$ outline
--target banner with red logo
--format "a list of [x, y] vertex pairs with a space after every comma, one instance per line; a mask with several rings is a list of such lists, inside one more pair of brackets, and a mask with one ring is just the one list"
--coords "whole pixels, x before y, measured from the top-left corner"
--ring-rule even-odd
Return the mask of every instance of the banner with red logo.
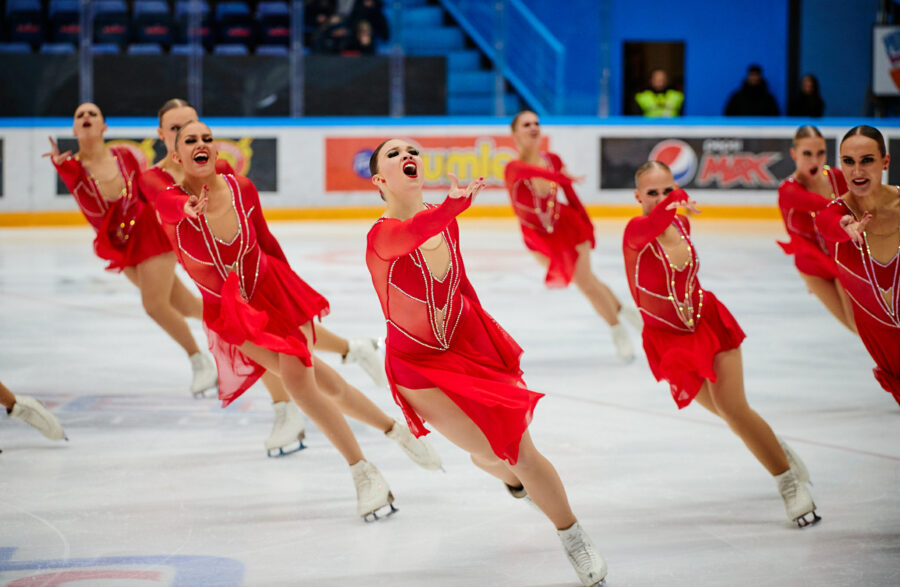
[[872, 76], [873, 82], [872, 89], [874, 94], [878, 96], [900, 96], [900, 26], [874, 26], [872, 40], [873, 60], [872, 58], [873, 72]]
[[[237, 138], [222, 138], [216, 137], [215, 142], [218, 149], [218, 157], [226, 160], [238, 174], [246, 176], [253, 182], [259, 192], [276, 192], [278, 188], [276, 159], [277, 153], [277, 139], [241, 137]], [[156, 138], [117, 138], [106, 141], [108, 147], [124, 147], [130, 150], [142, 168], [147, 168], [166, 155], [165, 144]], [[77, 141], [70, 137], [57, 137], [60, 152], [71, 150], [74, 154], [78, 148]], [[62, 181], [57, 178], [57, 195], [65, 195], [69, 193]]]
[[[634, 187], [634, 171], [648, 160], [658, 160], [669, 166], [677, 183], [682, 187], [716, 189], [749, 189], [758, 190], [775, 189], [783, 179], [792, 174], [796, 167], [790, 156], [792, 138], [721, 137], [661, 138], [600, 138], [600, 189], [630, 189]], [[835, 144], [833, 139], [826, 139], [827, 153], [834, 154]]]
[[[518, 156], [511, 135], [499, 136], [440, 136], [403, 138], [420, 147], [423, 164], [424, 188], [436, 190], [445, 189], [448, 184], [447, 173], [453, 173], [458, 176], [460, 184], [465, 184], [479, 177], [484, 177], [488, 188], [504, 188], [504, 172], [506, 164]], [[325, 192], [362, 192], [372, 190], [371, 175], [369, 171], [369, 161], [373, 152], [386, 137], [325, 137]], [[541, 149], [548, 149], [548, 139], [544, 136]]]

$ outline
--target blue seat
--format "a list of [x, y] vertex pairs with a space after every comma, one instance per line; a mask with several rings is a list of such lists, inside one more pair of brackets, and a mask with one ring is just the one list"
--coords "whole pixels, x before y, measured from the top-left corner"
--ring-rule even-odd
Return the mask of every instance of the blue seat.
[[130, 35], [130, 21], [128, 13], [128, 7], [124, 0], [95, 0], [93, 4], [94, 12], [93, 23], [95, 43], [114, 43], [123, 45], [129, 41]]
[[248, 46], [255, 44], [255, 32], [256, 24], [253, 20], [248, 4], [242, 1], [228, 1], [216, 5], [215, 18], [217, 33], [217, 42], [227, 44], [242, 44]]
[[[170, 49], [170, 54], [175, 55], [191, 55], [193, 50], [193, 46], [189, 44], [173, 44]], [[204, 45], [200, 45], [200, 49], [201, 53], [205, 53]]]
[[175, 6], [175, 14], [174, 18], [176, 25], [176, 43], [181, 44], [188, 44], [191, 32], [199, 35], [201, 39], [201, 43], [208, 47], [212, 45], [214, 40], [211, 23], [210, 12], [210, 7], [207, 0], [200, 0], [199, 5], [200, 9], [199, 28], [195, 31], [189, 30], [191, 12], [193, 4], [191, 0], [177, 0]]
[[121, 51], [120, 46], [116, 43], [99, 43], [92, 45], [91, 49], [94, 54], [119, 54]]
[[4, 53], [8, 54], [15, 53], [29, 53], [33, 50], [31, 44], [23, 42], [12, 42], [8, 43], [0, 43], [0, 53]]
[[135, 40], [139, 43], [156, 43], [164, 45], [169, 45], [173, 42], [174, 34], [173, 20], [167, 3], [163, 0], [136, 0], [133, 6], [132, 24]]
[[41, 53], [54, 54], [65, 54], [74, 53], [76, 50], [74, 43], [61, 42], [56, 43], [45, 43], [41, 45], [39, 50]]
[[403, 42], [407, 55], [418, 56], [441, 56], [451, 51], [464, 49], [464, 36], [460, 29], [453, 27], [441, 27], [437, 28], [420, 28], [403, 30]]
[[259, 43], [263, 45], [283, 45], [287, 46], [290, 42], [290, 10], [286, 2], [265, 0], [260, 2], [257, 7], [257, 20], [259, 31]]
[[79, 11], [79, 0], [50, 0], [48, 9], [49, 31], [49, 39], [54, 43], [78, 43], [80, 34]]
[[240, 44], [218, 44], [214, 47], [213, 54], [218, 55], [248, 55], [249, 51], [246, 45]]
[[10, 42], [17, 43], [26, 43], [36, 46], [45, 40], [46, 29], [43, 14], [43, 9], [40, 0], [8, 0], [6, 4], [6, 19], [5, 28]]
[[130, 55], [159, 55], [163, 53], [162, 46], [158, 43], [132, 43], [127, 48], [126, 53]]
[[278, 45], [259, 45], [256, 49], [256, 55], [281, 56], [288, 56], [289, 54], [288, 48], [286, 46]]

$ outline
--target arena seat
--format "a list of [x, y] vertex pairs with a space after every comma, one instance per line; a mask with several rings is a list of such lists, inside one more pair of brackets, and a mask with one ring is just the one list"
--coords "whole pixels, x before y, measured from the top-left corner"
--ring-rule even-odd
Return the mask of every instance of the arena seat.
[[229, 44], [240, 44], [248, 47], [255, 44], [255, 24], [248, 4], [242, 1], [228, 1], [216, 5], [215, 16], [215, 21], [217, 33], [216, 37], [218, 43]]
[[[179, 44], [188, 44], [191, 31], [189, 26], [193, 0], [177, 0], [175, 5], [176, 41]], [[207, 47], [211, 46], [214, 42], [214, 38], [212, 32], [209, 3], [205, 0], [200, 0], [198, 4], [200, 8], [200, 24], [197, 32], [201, 39], [201, 43]]]
[[259, 44], [264, 45], [290, 45], [290, 22], [291, 14], [287, 3], [282, 1], [262, 1], [258, 4], [256, 14], [259, 30]]
[[53, 43], [70, 43], [77, 44], [79, 41], [80, 27], [79, 18], [79, 4], [78, 0], [51, 0], [48, 7], [49, 33], [49, 40]]
[[159, 55], [163, 53], [162, 46], [158, 43], [132, 43], [127, 48], [126, 53], [130, 55]]
[[23, 42], [10, 42], [8, 43], [0, 43], [0, 53], [10, 54], [17, 53], [29, 53], [33, 50], [31, 44]]
[[73, 53], [76, 51], [76, 47], [74, 43], [64, 42], [57, 42], [55, 43], [45, 43], [40, 46], [39, 53], [56, 54], [64, 54]]
[[122, 46], [130, 40], [130, 23], [128, 7], [124, 0], [94, 0], [93, 5], [94, 13], [93, 17], [94, 39], [95, 43], [114, 43]]
[[213, 54], [218, 55], [248, 55], [249, 51], [246, 45], [235, 43], [216, 44], [213, 50]]
[[156, 43], [167, 46], [172, 44], [174, 36], [172, 16], [168, 4], [163, 0], [134, 0], [132, 22], [135, 41], [139, 43]]
[[26, 43], [35, 47], [45, 40], [46, 29], [43, 14], [43, 9], [40, 0], [8, 0], [6, 4], [5, 23], [8, 39], [12, 43]]

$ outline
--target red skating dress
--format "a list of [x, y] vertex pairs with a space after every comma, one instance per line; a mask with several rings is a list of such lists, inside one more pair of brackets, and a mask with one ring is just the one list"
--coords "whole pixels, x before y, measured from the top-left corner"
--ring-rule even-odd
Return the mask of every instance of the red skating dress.
[[[572, 280], [578, 255], [575, 246], [588, 240], [592, 249], [595, 245], [594, 227], [584, 207], [572, 187], [570, 179], [561, 173], [563, 166], [561, 159], [553, 153], [541, 153], [542, 157], [549, 168], [531, 165], [515, 159], [506, 165], [505, 180], [515, 214], [518, 218], [526, 247], [547, 257], [550, 261], [544, 283], [550, 288], [566, 288]], [[532, 183], [532, 178], [541, 178], [555, 183], [546, 195], [540, 195]], [[558, 190], [561, 186], [568, 203], [558, 201]]]
[[177, 245], [175, 251], [186, 271], [199, 288], [203, 299], [203, 322], [219, 375], [219, 397], [226, 406], [248, 389], [264, 372], [264, 368], [242, 353], [238, 347], [247, 341], [273, 351], [298, 357], [307, 367], [312, 365], [309, 343], [299, 327], [316, 317], [321, 318], [329, 312], [328, 301], [294, 273], [277, 241], [270, 231], [263, 216], [257, 191], [249, 180], [241, 176], [222, 175], [232, 194], [232, 204], [238, 220], [238, 232], [230, 243], [215, 238], [203, 214], [194, 220], [185, 216], [184, 206], [189, 197], [180, 187], [174, 186], [159, 195], [156, 204], [158, 213], [169, 236]]
[[[142, 193], [150, 204], [155, 208], [156, 204], [156, 199], [167, 189], [176, 184], [173, 176], [158, 165], [155, 165], [143, 171], [140, 175], [139, 182]], [[216, 173], [222, 174], [237, 175], [226, 159], [218, 158], [215, 163], [215, 167]]]
[[900, 251], [885, 265], [872, 258], [865, 233], [863, 245], [854, 244], [840, 225], [840, 217], [853, 213], [842, 198], [832, 202], [816, 219], [817, 228], [825, 238], [837, 264], [841, 284], [851, 300], [858, 332], [866, 348], [876, 363], [873, 370], [876, 381], [900, 403]]
[[[688, 405], [698, 394], [705, 380], [717, 381], [713, 360], [717, 353], [738, 348], [746, 336], [730, 312], [710, 291], [702, 289], [698, 280], [699, 260], [690, 238], [690, 225], [686, 217], [665, 208], [672, 202], [688, 201], [688, 195], [682, 190], [675, 190], [654, 208], [649, 215], [631, 219], [625, 228], [623, 247], [626, 273], [631, 293], [642, 314], [644, 325], [642, 332], [643, 346], [652, 372], [657, 381], [668, 380], [672, 396], [679, 409]], [[683, 267], [675, 266], [657, 239], [670, 225], [675, 227], [688, 247], [690, 257]]]
[[109, 262], [106, 270], [118, 272], [127, 267], [133, 267], [150, 258], [173, 250], [136, 183], [141, 170], [136, 158], [125, 148], [111, 146], [110, 151], [115, 159], [125, 186], [121, 196], [113, 201], [105, 199], [95, 178], [85, 169], [77, 155], [71, 156], [55, 167], [85, 217], [95, 230], [94, 249], [96, 255]]
[[[431, 206], [405, 221], [380, 218], [368, 233], [366, 261], [386, 319], [386, 369], [395, 402], [400, 406], [413, 433], [418, 437], [428, 433], [423, 421], [397, 390], [397, 385], [412, 389], [439, 388], [475, 423], [488, 439], [495, 454], [513, 464], [517, 461], [520, 441], [532, 418], [534, 406], [542, 395], [525, 387], [519, 362], [522, 350], [482, 307], [467, 277], [459, 249], [459, 230], [455, 217], [470, 206], [471, 198], [447, 198], [440, 206]], [[441, 234], [450, 251], [450, 264], [441, 280], [431, 273], [419, 246], [435, 234]], [[438, 316], [443, 308], [443, 318], [438, 325]]]
[[828, 280], [837, 279], [838, 270], [834, 261], [828, 253], [824, 240], [815, 228], [815, 215], [824, 209], [833, 198], [847, 191], [847, 185], [841, 170], [825, 166], [822, 172], [830, 180], [833, 191], [831, 200], [807, 189], [792, 177], [785, 179], [778, 188], [778, 203], [790, 241], [786, 242], [776, 241], [788, 255], [794, 254], [795, 267], [802, 273]]

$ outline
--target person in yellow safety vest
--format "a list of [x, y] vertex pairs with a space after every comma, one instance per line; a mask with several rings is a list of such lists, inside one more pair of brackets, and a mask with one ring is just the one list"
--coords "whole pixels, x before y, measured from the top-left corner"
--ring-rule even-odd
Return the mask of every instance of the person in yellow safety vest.
[[661, 69], [656, 69], [651, 72], [650, 81], [650, 88], [636, 94], [635, 99], [645, 117], [656, 117], [667, 118], [680, 116], [684, 98], [683, 93], [668, 86], [668, 80], [667, 73]]

